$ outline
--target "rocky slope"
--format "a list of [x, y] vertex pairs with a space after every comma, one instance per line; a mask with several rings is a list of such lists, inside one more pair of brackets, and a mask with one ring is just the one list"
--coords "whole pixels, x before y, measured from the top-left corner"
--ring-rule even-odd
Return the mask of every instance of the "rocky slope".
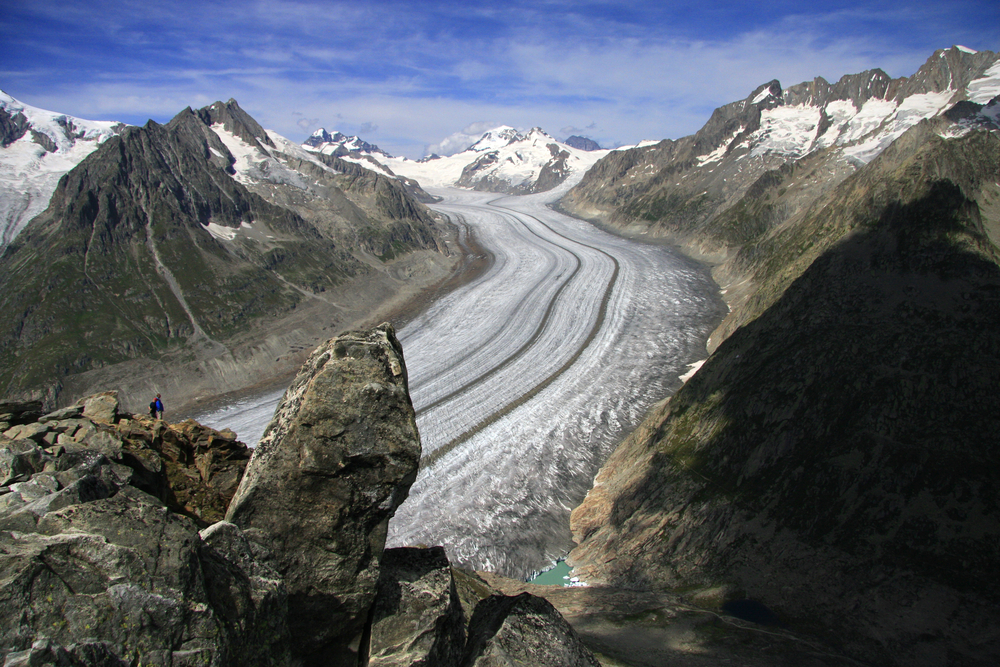
[[36, 108], [25, 104], [0, 91], [0, 252], [16, 236], [33, 217], [45, 209], [61, 177], [109, 138], [122, 131], [126, 126], [121, 123], [85, 120]]
[[[885, 120], [869, 135], [819, 148], [735, 189], [729, 209], [719, 197], [677, 214], [662, 198], [662, 221], [646, 208], [656, 229], [678, 234], [693, 248], [725, 249], [728, 261], [717, 269], [733, 311], [715, 336], [716, 351], [672, 399], [661, 404], [606, 462], [585, 502], [573, 514], [575, 572], [591, 582], [651, 590], [671, 590], [733, 608], [743, 605], [765, 610], [770, 618], [869, 665], [994, 664], [1000, 657], [996, 600], [1000, 597], [1000, 516], [993, 492], [1000, 467], [995, 383], [1000, 376], [1000, 139], [993, 106], [974, 101], [997, 57], [952, 50], [936, 54], [916, 77], [891, 83], [870, 99], [902, 108], [914, 95], [950, 94], [947, 113], [918, 121], [858, 168], [832, 155], [879, 144], [893, 122]], [[673, 161], [633, 152], [634, 164], [663, 164], [658, 193], [678, 193], [678, 179], [701, 179], [698, 192], [713, 178], [695, 159], [714, 144], [687, 139], [652, 150], [675, 155]], [[637, 183], [635, 199], [626, 196], [625, 173], [603, 165], [616, 174], [601, 191], [596, 175], [588, 175], [590, 192], [620, 198], [612, 224], [653, 201], [652, 188]], [[749, 99], [745, 109], [778, 98], [776, 87]], [[754, 152], [737, 134], [727, 150]], [[720, 152], [717, 169], [725, 168], [729, 153]]]
[[[230, 436], [190, 423], [177, 426], [119, 413], [114, 394], [95, 396], [70, 409], [41, 416], [39, 404], [0, 403], [8, 428], [0, 438], [0, 652], [5, 665], [65, 664], [80, 665], [160, 664], [169, 665], [441, 665], [445, 667], [529, 664], [550, 667], [597, 667], [596, 660], [550, 603], [529, 594], [503, 595], [475, 575], [451, 569], [441, 547], [384, 550], [385, 525], [415, 476], [420, 450], [401, 350], [390, 325], [333, 338], [315, 351], [290, 387], [251, 462]], [[163, 473], [178, 451], [187, 452], [186, 472], [206, 487], [233, 490], [235, 478], [220, 465], [248, 466], [226, 517], [200, 530], [194, 520], [170, 510], [185, 483]]]
[[[399, 182], [329, 156], [317, 156], [266, 132], [232, 100], [195, 111], [186, 109], [165, 126], [152, 122], [107, 140], [61, 180], [47, 209], [23, 231], [0, 258], [0, 386], [6, 393], [45, 395], [50, 402], [64, 389], [72, 399], [100, 384], [118, 386], [125, 395], [142, 395], [171, 381], [185, 387], [188, 396], [225, 391], [286, 372], [302, 360], [293, 351], [311, 348], [327, 326], [342, 327], [395, 296], [410, 281], [441, 280], [449, 272], [444, 230]], [[190, 365], [184, 373], [174, 364], [168, 381], [162, 355], [175, 354]]]

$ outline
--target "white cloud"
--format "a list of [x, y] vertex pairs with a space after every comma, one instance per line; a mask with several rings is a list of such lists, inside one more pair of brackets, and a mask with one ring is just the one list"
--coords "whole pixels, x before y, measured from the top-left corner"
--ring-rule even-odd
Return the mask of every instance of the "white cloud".
[[428, 145], [425, 152], [429, 155], [434, 154], [449, 156], [460, 152], [466, 149], [477, 141], [488, 131], [503, 124], [486, 121], [480, 121], [468, 125], [459, 132], [453, 133], [437, 144]]

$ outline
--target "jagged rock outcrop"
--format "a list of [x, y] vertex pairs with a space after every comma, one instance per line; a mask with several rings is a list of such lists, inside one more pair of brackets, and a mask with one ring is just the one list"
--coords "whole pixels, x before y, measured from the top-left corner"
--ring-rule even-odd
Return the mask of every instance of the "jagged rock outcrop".
[[546, 599], [526, 593], [513, 596], [493, 595], [478, 604], [470, 622], [464, 665], [471, 667], [494, 667], [530, 664], [539, 665], [561, 665], [567, 667], [598, 667], [598, 663], [589, 650], [585, 648], [571, 627]]
[[190, 421], [178, 425], [121, 413], [113, 391], [90, 397], [73, 406], [42, 415], [39, 403], [0, 402], [0, 416], [8, 426], [0, 439], [0, 656], [8, 665], [67, 664], [90, 666], [127, 664], [274, 665], [440, 665], [531, 664], [547, 667], [594, 664], [593, 659], [551, 605], [530, 596], [506, 599], [475, 575], [452, 569], [441, 547], [383, 551], [387, 522], [415, 476], [420, 451], [401, 350], [390, 325], [341, 336], [319, 348], [290, 387], [252, 461], [225, 519], [198, 530], [215, 516], [246, 462], [246, 452], [229, 431], [217, 432]]
[[[143, 416], [120, 413], [117, 392], [105, 392], [82, 399], [75, 405], [45, 414], [40, 411], [41, 402], [0, 402], [0, 438], [9, 447], [0, 451], [0, 486], [29, 482], [33, 474], [47, 472], [46, 466], [63, 469], [106, 459], [117, 466], [125, 482], [154, 496], [175, 512], [187, 516], [204, 527], [223, 517], [250, 458], [250, 451], [231, 430], [217, 431], [190, 420], [175, 425]], [[3, 501], [8, 509], [28, 501], [16, 490]], [[68, 485], [61, 482], [51, 492]]]
[[[285, 664], [285, 592], [282, 582], [253, 559], [240, 560], [223, 555], [234, 550], [227, 542], [201, 539], [195, 521], [177, 512], [209, 516], [212, 510], [176, 503], [186, 487], [199, 486], [205, 496], [224, 494], [229, 470], [217, 476], [211, 458], [248, 459], [231, 437], [189, 422], [178, 428], [142, 417], [119, 415], [116, 397], [110, 392], [83, 400], [79, 405], [36, 417], [38, 404], [2, 403], [9, 426], [0, 437], [0, 652], [9, 664], [63, 664], [86, 665], [131, 664]], [[197, 482], [166, 474], [171, 467], [188, 472]]]
[[275, 553], [275, 567], [290, 590], [289, 623], [296, 652], [305, 664], [354, 664], [370, 608], [374, 599], [388, 523], [415, 478], [420, 455], [420, 447], [401, 349], [390, 324], [369, 331], [343, 334], [315, 350], [282, 399], [257, 448], [227, 515], [227, 520], [262, 537]]
[[381, 561], [378, 590], [372, 612], [370, 645], [368, 663], [372, 667], [394, 667], [432, 665], [459, 667], [466, 638], [466, 624], [453, 573], [443, 547], [428, 548], [399, 548], [386, 550]]
[[372, 615], [369, 666], [405, 666], [474, 667], [527, 665], [559, 667], [595, 667], [598, 663], [573, 629], [552, 605], [542, 597], [520, 592], [505, 596], [476, 574], [450, 567], [443, 547], [388, 549], [384, 554], [378, 593]]
[[721, 601], [753, 600], [797, 632], [812, 635], [857, 660], [889, 665], [991, 664], [1000, 659], [996, 600], [1000, 593], [1000, 511], [990, 490], [999, 483], [998, 395], [992, 388], [1000, 374], [1000, 237], [997, 211], [1000, 133], [975, 129], [956, 134], [948, 118], [919, 123], [806, 211], [738, 249], [731, 262], [750, 286], [734, 306], [718, 348], [675, 396], [659, 406], [605, 464], [585, 502], [574, 511], [572, 564], [586, 580], [636, 588], [720, 592]]

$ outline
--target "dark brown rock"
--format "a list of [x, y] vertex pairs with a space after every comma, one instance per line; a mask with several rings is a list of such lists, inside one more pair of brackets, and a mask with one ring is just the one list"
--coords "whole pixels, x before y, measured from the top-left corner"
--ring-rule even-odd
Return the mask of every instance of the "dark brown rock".
[[305, 664], [355, 665], [362, 635], [375, 594], [388, 521], [416, 476], [420, 447], [401, 349], [390, 324], [369, 331], [348, 333], [322, 344], [310, 357], [282, 399], [253, 456], [226, 518], [265, 543], [275, 552], [274, 568], [282, 575], [289, 590], [289, 624], [298, 658]]

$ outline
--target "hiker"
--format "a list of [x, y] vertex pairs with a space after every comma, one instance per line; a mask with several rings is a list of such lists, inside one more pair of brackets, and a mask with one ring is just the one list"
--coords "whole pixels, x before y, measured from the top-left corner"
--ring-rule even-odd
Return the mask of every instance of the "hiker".
[[155, 419], [163, 419], [164, 407], [159, 392], [150, 404], [149, 408], [151, 417]]

